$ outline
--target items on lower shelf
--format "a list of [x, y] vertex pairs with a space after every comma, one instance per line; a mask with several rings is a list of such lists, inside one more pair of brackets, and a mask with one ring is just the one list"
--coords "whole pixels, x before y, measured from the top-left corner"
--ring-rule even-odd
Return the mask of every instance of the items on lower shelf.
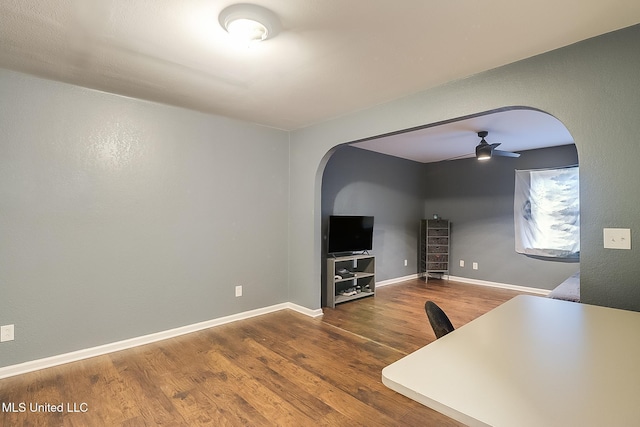
[[331, 257], [327, 258], [327, 282], [324, 294], [324, 305], [330, 307], [334, 308], [336, 304], [364, 297], [375, 295], [375, 257], [371, 255], [349, 255], [351, 256]]
[[338, 291], [337, 295], [347, 297], [359, 294], [364, 292], [365, 293], [369, 293], [373, 292], [370, 287], [369, 285], [365, 285], [364, 288], [362, 286], [358, 285], [357, 286], [348, 288], [340, 291]]

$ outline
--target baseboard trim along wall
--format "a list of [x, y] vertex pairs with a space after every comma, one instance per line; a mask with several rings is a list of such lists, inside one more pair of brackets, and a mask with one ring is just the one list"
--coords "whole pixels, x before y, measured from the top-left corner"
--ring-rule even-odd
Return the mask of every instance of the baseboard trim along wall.
[[[125, 340], [54, 356], [0, 368], [0, 379], [35, 371], [68, 363], [144, 345], [213, 327], [285, 309], [290, 309], [313, 318], [322, 316], [322, 309], [309, 309], [293, 303], [288, 302], [253, 310], [198, 323]], [[449, 276], [449, 280], [464, 283], [519, 291], [543, 295], [548, 295], [550, 290], [479, 280], [455, 276]], [[381, 287], [419, 278], [419, 273], [378, 282], [375, 287]]]
[[414, 274], [410, 275], [397, 278], [389, 279], [382, 281], [376, 282], [375, 286], [377, 287], [381, 287], [393, 284], [400, 283], [405, 281], [412, 280], [416, 279], [420, 277], [418, 274]]
[[94, 347], [54, 356], [0, 368], [0, 379], [35, 371], [68, 363], [123, 350], [167, 339], [248, 318], [286, 309], [290, 309], [313, 318], [319, 317], [323, 315], [322, 309], [310, 309], [288, 302], [240, 313], [168, 330]]
[[552, 291], [544, 289], [529, 287], [508, 284], [474, 279], [455, 276], [449, 276], [449, 280], [463, 283], [499, 288], [513, 290], [541, 295], [546, 296]]
[[[454, 276], [449, 276], [449, 280], [464, 283], [499, 288], [531, 293], [546, 296], [552, 291], [543, 289], [501, 283]], [[424, 274], [415, 274], [397, 278], [376, 282], [376, 287], [382, 287], [388, 285], [399, 283], [424, 277]]]

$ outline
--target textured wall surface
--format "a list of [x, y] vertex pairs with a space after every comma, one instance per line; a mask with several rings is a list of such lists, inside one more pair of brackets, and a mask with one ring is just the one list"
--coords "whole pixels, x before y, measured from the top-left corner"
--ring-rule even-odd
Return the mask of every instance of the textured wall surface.
[[[283, 132], [167, 106], [125, 98], [0, 70], [0, 236], [0, 324], [15, 324], [16, 340], [0, 346], [0, 367], [130, 338], [287, 301], [287, 262], [288, 136]], [[244, 285], [244, 297], [234, 298], [234, 285]]]
[[[322, 194], [323, 198], [323, 227], [325, 227], [329, 215], [367, 215], [374, 216], [374, 236], [373, 249], [370, 253], [376, 256], [376, 280], [380, 281], [407, 276], [417, 272], [417, 236], [416, 229], [422, 216], [423, 206], [422, 164], [351, 147], [340, 147], [329, 160], [324, 174]], [[407, 259], [407, 267], [403, 264]]]
[[[602, 248], [603, 227], [630, 227], [633, 237], [640, 228], [639, 206], [640, 112], [640, 26], [634, 26], [298, 131], [285, 132], [175, 108], [102, 93], [0, 70], [0, 293], [0, 324], [16, 324], [16, 340], [0, 346], [0, 367], [156, 332], [286, 301], [317, 309], [321, 303], [322, 230], [321, 191], [324, 168], [336, 146], [368, 137], [511, 106], [535, 107], [560, 119], [575, 139], [581, 166], [581, 267], [582, 299], [588, 303], [640, 310], [638, 249], [623, 251]], [[242, 299], [232, 296], [235, 284], [246, 287]]]
[[[569, 145], [544, 149], [523, 151], [520, 158], [494, 158], [486, 162], [480, 162], [475, 159], [467, 159], [450, 162], [442, 162], [426, 165], [424, 183], [427, 187], [425, 205], [425, 216], [436, 213], [452, 221], [451, 259], [450, 272], [454, 276], [551, 290], [580, 268], [578, 263], [555, 259], [542, 260], [515, 253], [514, 220], [514, 170], [559, 167], [577, 164], [578, 160], [575, 146]], [[472, 270], [472, 262], [478, 262], [478, 270]], [[458, 266], [461, 259], [465, 261], [465, 267]]]
[[[324, 229], [328, 215], [375, 215], [374, 253], [376, 256], [377, 281], [402, 277], [417, 273], [419, 221], [436, 213], [452, 222], [450, 275], [507, 284], [547, 289], [553, 288], [579, 269], [579, 263], [562, 260], [541, 260], [517, 254], [514, 248], [514, 219], [513, 214], [514, 170], [565, 166], [579, 163], [575, 146], [565, 146], [545, 149], [524, 151], [519, 159], [496, 158], [487, 163], [471, 159], [423, 164], [350, 147], [342, 147], [335, 151], [324, 170], [322, 193], [322, 216]], [[480, 269], [473, 271], [471, 262], [479, 262]], [[467, 261], [464, 268], [459, 267], [459, 259]], [[405, 258], [409, 265], [403, 266]]]
[[635, 244], [630, 251], [603, 249], [602, 229], [606, 227], [629, 227], [633, 233], [640, 229], [640, 218], [637, 214], [640, 203], [640, 194], [637, 190], [640, 174], [637, 163], [640, 158], [640, 145], [636, 142], [640, 131], [640, 49], [640, 26], [637, 25], [531, 58], [325, 123], [293, 132], [291, 136], [291, 181], [290, 266], [290, 280], [296, 287], [291, 293], [292, 301], [311, 307], [319, 306], [321, 243], [321, 175], [328, 155], [337, 145], [368, 137], [511, 106], [522, 106], [536, 108], [551, 114], [563, 122], [574, 138], [578, 151], [581, 170], [581, 276], [582, 300], [587, 303], [640, 310], [640, 267]]

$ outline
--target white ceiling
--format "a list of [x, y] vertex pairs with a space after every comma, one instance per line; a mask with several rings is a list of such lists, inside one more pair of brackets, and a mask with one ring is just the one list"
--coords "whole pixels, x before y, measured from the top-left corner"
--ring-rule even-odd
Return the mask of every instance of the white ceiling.
[[408, 132], [376, 138], [366, 141], [350, 144], [357, 147], [419, 162], [426, 163], [465, 158], [475, 157], [475, 148], [481, 140], [476, 134], [482, 130], [490, 132], [485, 139], [489, 143], [500, 143], [498, 150], [515, 152], [562, 145], [573, 144], [574, 140], [564, 125], [554, 117], [548, 114], [534, 110], [522, 109], [515, 109], [477, 116]]
[[194, 109], [288, 130], [300, 128], [365, 108], [640, 22], [640, 0], [538, 0], [525, 2], [509, 0], [377, 0], [253, 0], [278, 15], [282, 29], [277, 36], [249, 49], [233, 46], [218, 23], [218, 13], [233, 0], [1, 0], [0, 5], [0, 66], [91, 88]]

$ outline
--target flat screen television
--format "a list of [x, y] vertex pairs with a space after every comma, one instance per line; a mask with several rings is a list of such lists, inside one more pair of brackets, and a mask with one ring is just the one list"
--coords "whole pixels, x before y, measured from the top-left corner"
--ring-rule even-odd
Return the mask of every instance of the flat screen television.
[[374, 216], [329, 216], [327, 251], [329, 253], [338, 253], [364, 251], [373, 249], [373, 236]]

